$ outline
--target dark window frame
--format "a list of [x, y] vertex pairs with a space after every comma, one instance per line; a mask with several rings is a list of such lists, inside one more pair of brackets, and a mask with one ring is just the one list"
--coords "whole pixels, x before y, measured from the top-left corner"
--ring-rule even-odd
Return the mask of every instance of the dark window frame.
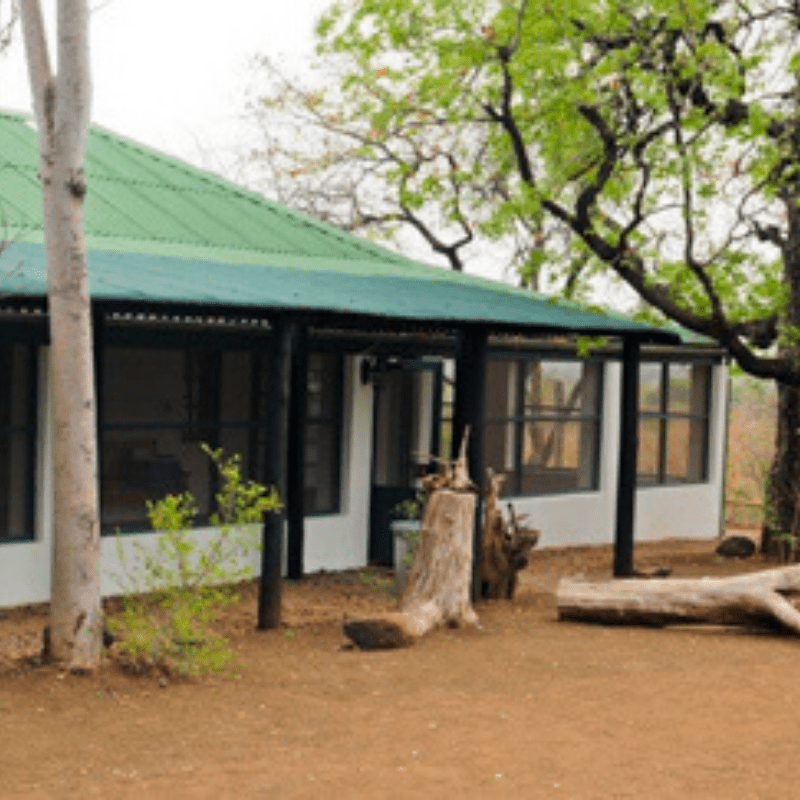
[[[708, 483], [710, 479], [711, 412], [713, 399], [714, 379], [714, 360], [710, 358], [671, 358], [667, 356], [659, 358], [643, 358], [641, 364], [658, 364], [660, 368], [659, 379], [658, 411], [641, 410], [641, 394], [639, 400], [639, 441], [642, 437], [641, 429], [644, 422], [653, 421], [658, 422], [658, 437], [657, 472], [654, 474], [641, 472], [641, 462], [637, 467], [637, 488], [651, 488], [663, 486], [687, 486]], [[700, 476], [696, 478], [688, 477], [684, 479], [670, 475], [668, 471], [669, 448], [668, 437], [669, 422], [676, 420], [699, 421], [703, 423], [703, 434], [699, 456], [700, 466]], [[704, 408], [703, 412], [681, 411], [672, 411], [669, 407], [670, 385], [670, 366], [702, 367], [705, 371]]]
[[[162, 340], [154, 331], [145, 330], [138, 332], [127, 330], [121, 336], [116, 331], [98, 348], [97, 359], [101, 360], [104, 352], [119, 348], [179, 351], [186, 365], [191, 361], [190, 355], [207, 356], [219, 367], [208, 371], [216, 374], [211, 400], [207, 405], [212, 419], [185, 419], [173, 422], [146, 421], [128, 422], [121, 421], [107, 422], [103, 412], [105, 405], [101, 380], [103, 370], [98, 368], [98, 450], [103, 454], [106, 431], [180, 430], [198, 441], [206, 441], [215, 448], [226, 430], [248, 430], [248, 475], [258, 481], [262, 476], [252, 472], [259, 459], [257, 448], [269, 446], [259, 435], [270, 428], [265, 412], [263, 392], [265, 363], [274, 355], [274, 340], [269, 336], [248, 340], [238, 337], [227, 342], [224, 336], [210, 336], [205, 340], [195, 337], [187, 341], [173, 335]], [[222, 372], [219, 368], [224, 352], [245, 351], [251, 353], [249, 417], [248, 421], [224, 419], [221, 408]], [[305, 424], [322, 424], [334, 428], [333, 442], [336, 452], [334, 482], [335, 510], [306, 510], [307, 518], [341, 513], [341, 473], [343, 433], [344, 385], [344, 357], [335, 353], [334, 398], [332, 413], [320, 417], [306, 418]], [[120, 525], [101, 523], [102, 534], [147, 532], [149, 524], [144, 516], [141, 520]], [[219, 489], [215, 471], [209, 467], [209, 499]], [[310, 354], [331, 352], [326, 349], [311, 347]], [[203, 525], [208, 520], [200, 515], [198, 522]], [[206, 436], [199, 436], [200, 428]], [[101, 458], [101, 482], [103, 477]]]
[[318, 425], [333, 428], [333, 447], [335, 455], [334, 459], [333, 490], [334, 501], [329, 509], [319, 510], [310, 510], [305, 507], [305, 517], [310, 518], [340, 514], [342, 510], [342, 467], [343, 445], [344, 403], [344, 356], [340, 353], [322, 349], [318, 350], [313, 347], [309, 349], [308, 361], [315, 355], [332, 356], [334, 367], [333, 385], [334, 399], [332, 410], [330, 414], [311, 415], [309, 409], [311, 392], [307, 388], [306, 397], [306, 409], [305, 422], [306, 428], [311, 425]]
[[[507, 477], [503, 489], [503, 497], [539, 497], [594, 492], [599, 490], [605, 375], [604, 366], [607, 360], [598, 356], [581, 358], [574, 355], [548, 351], [540, 353], [515, 353], [491, 352], [488, 359], [496, 361], [502, 360], [517, 362], [514, 392], [515, 413], [505, 415], [485, 415], [483, 421], [485, 431], [488, 425], [510, 423], [514, 425], [513, 464], [511, 470], [502, 470]], [[592, 448], [591, 479], [588, 486], [541, 490], [525, 490], [525, 473], [534, 471], [524, 463], [524, 432], [526, 424], [537, 422], [590, 422], [594, 424]], [[525, 394], [525, 385], [531, 364], [536, 363], [561, 362], [595, 366], [596, 376], [594, 411], [590, 413], [575, 413], [565, 409], [528, 412]], [[486, 392], [492, 388], [487, 385]]]
[[40, 392], [39, 379], [40, 347], [29, 338], [22, 340], [13, 337], [9, 338], [3, 337], [0, 341], [0, 346], [20, 346], [26, 349], [24, 367], [27, 392], [25, 406], [25, 422], [21, 424], [12, 423], [0, 425], [0, 435], [21, 435], [25, 437], [24, 446], [26, 453], [27, 471], [24, 481], [24, 533], [16, 535], [0, 536], [0, 545], [7, 544], [31, 542], [36, 540], [37, 503], [36, 488], [36, 479], [39, 463], [39, 398]]

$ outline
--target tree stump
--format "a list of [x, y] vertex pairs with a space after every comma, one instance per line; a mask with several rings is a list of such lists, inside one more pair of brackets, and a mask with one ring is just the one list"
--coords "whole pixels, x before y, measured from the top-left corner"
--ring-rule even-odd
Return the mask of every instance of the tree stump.
[[703, 623], [777, 628], [800, 634], [800, 613], [787, 597], [800, 593], [800, 565], [723, 578], [646, 580], [642, 579], [626, 579], [601, 582], [589, 582], [562, 578], [557, 589], [557, 606], [559, 619], [597, 623], [658, 626]]
[[481, 582], [481, 596], [485, 599], [507, 598], [512, 599], [516, 588], [518, 572], [528, 564], [528, 555], [539, 539], [540, 531], [519, 526], [525, 517], [516, 514], [510, 503], [508, 505], [510, 521], [506, 523], [499, 502], [499, 491], [506, 476], [495, 474], [491, 468], [487, 468], [487, 492], [485, 500], [485, 509], [480, 570]]
[[476, 496], [475, 488], [467, 475], [465, 446], [462, 450], [458, 460], [430, 479], [430, 484], [435, 487], [428, 498], [423, 516], [420, 537], [415, 556], [401, 600], [399, 612], [368, 619], [351, 620], [344, 624], [344, 634], [362, 649], [389, 648], [407, 646], [435, 627], [444, 624], [454, 627], [479, 624], [470, 600], [472, 576], [472, 551]]

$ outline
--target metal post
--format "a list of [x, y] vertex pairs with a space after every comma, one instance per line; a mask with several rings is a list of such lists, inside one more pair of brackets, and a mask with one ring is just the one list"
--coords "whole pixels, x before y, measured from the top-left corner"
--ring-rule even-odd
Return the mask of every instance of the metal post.
[[287, 498], [287, 459], [289, 416], [291, 397], [290, 377], [293, 325], [282, 318], [275, 321], [274, 348], [272, 362], [272, 379], [267, 409], [268, 435], [262, 481], [265, 485], [277, 487], [283, 506], [281, 512], [266, 512], [263, 521], [263, 544], [258, 606], [258, 629], [275, 628], [280, 624], [283, 538]]
[[620, 415], [620, 439], [617, 493], [616, 524], [613, 573], [615, 577], [631, 577], [634, 571], [633, 557], [635, 502], [637, 470], [638, 430], [639, 374], [640, 342], [636, 337], [625, 337], [623, 344]]
[[98, 498], [100, 523], [102, 532], [102, 521], [103, 469], [104, 465], [103, 450], [104, 435], [103, 430], [103, 416], [104, 394], [103, 390], [104, 374], [104, 348], [105, 324], [103, 311], [95, 301], [92, 305], [92, 325], [95, 390], [96, 444]]
[[307, 332], [305, 326], [297, 326], [292, 344], [291, 361], [291, 407], [289, 413], [288, 469], [286, 499], [288, 553], [287, 554], [287, 577], [296, 580], [302, 578], [304, 561], [305, 482], [305, 441], [307, 410]]
[[[456, 459], [467, 425], [470, 429], [468, 451], [468, 466], [470, 476], [481, 490], [484, 484], [484, 443], [483, 428], [485, 397], [486, 365], [488, 337], [485, 328], [469, 328], [461, 332], [456, 360], [455, 391], [453, 421], [452, 457]], [[480, 493], [477, 501], [473, 540], [473, 600], [480, 596], [481, 529], [482, 498]]]

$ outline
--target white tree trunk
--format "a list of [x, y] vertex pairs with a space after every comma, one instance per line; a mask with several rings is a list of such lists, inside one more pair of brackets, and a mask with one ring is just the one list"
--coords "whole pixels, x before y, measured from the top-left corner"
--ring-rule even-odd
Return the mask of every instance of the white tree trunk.
[[590, 582], [562, 578], [557, 589], [557, 603], [559, 619], [603, 623], [654, 625], [711, 623], [779, 627], [800, 634], [800, 613], [784, 596], [800, 594], [800, 565], [725, 578], [678, 579], [626, 579], [601, 582]]
[[83, 162], [88, 136], [91, 92], [89, 66], [88, 25], [89, 14], [86, 0], [58, 0], [58, 75], [51, 72], [39, 0], [22, 0], [22, 16], [31, 86], [40, 140], [40, 175], [43, 188], [44, 226], [48, 266], [48, 307], [50, 326], [50, 361], [53, 395], [53, 476], [54, 508], [50, 637], [51, 655], [75, 671], [95, 668], [100, 658], [102, 630], [99, 577], [99, 518], [96, 419], [91, 314], [83, 220], [83, 201], [86, 188], [83, 173]]

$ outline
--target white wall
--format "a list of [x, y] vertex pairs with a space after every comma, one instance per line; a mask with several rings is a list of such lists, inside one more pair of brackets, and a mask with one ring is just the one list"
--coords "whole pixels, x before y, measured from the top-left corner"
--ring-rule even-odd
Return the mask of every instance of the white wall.
[[349, 358], [345, 360], [342, 482], [341, 513], [306, 518], [305, 529], [304, 572], [313, 572], [321, 569], [336, 570], [364, 566], [367, 562], [368, 550], [373, 409], [372, 385], [362, 385], [360, 378], [360, 366], [362, 358]]

